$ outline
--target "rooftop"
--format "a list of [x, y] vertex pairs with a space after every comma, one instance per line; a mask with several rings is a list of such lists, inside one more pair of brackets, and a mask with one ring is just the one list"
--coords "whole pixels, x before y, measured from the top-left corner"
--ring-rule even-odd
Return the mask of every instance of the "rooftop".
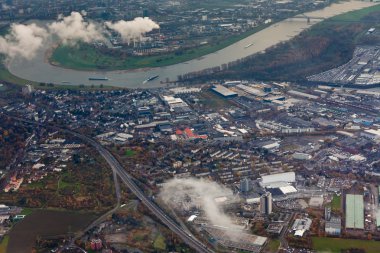
[[364, 208], [363, 195], [346, 194], [346, 228], [360, 229], [364, 229]]

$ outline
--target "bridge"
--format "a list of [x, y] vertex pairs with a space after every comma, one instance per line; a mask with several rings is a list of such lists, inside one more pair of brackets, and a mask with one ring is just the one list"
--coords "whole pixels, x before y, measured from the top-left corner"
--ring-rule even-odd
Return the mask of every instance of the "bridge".
[[308, 16], [304, 14], [300, 14], [298, 15], [297, 15], [293, 17], [290, 18], [293, 19], [306, 19], [308, 24], [310, 24], [311, 20], [324, 20], [327, 18], [321, 17]]

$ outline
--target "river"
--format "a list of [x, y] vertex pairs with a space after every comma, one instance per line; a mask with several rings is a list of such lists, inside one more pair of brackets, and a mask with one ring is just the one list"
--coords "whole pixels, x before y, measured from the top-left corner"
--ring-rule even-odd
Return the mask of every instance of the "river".
[[[136, 88], [148, 88], [165, 86], [165, 80], [175, 81], [179, 75], [221, 65], [265, 50], [281, 42], [289, 40], [311, 26], [321, 21], [321, 19], [311, 19], [309, 25], [306, 19], [294, 18], [290, 18], [274, 24], [244, 39], [214, 53], [206, 55], [200, 58], [177, 64], [164, 67], [134, 70], [118, 71], [80, 71], [58, 67], [49, 64], [45, 59], [46, 51], [49, 47], [39, 51], [34, 59], [30, 60], [20, 59], [12, 61], [8, 66], [11, 73], [22, 78], [38, 82], [61, 84], [63, 83], [77, 85], [81, 84], [88, 85], [92, 84], [97, 85], [101, 84], [121, 87]], [[353, 0], [331, 5], [320, 10], [305, 13], [306, 16], [312, 17], [329, 18], [349, 11], [361, 9], [375, 4], [374, 3]], [[109, 81], [90, 81], [88, 77], [108, 77]], [[143, 83], [147, 78], [156, 75], [160, 76], [152, 81]], [[249, 48], [245, 46], [252, 44]]]

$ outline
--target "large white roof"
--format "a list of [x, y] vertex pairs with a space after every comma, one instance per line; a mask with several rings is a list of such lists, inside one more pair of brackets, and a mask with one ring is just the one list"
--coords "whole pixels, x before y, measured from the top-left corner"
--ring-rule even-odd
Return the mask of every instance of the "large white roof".
[[277, 182], [295, 182], [295, 172], [287, 172], [285, 173], [281, 173], [268, 175], [262, 176], [262, 184], [269, 184]]
[[284, 194], [294, 193], [298, 191], [293, 186], [289, 185], [289, 186], [280, 187], [280, 189], [283, 193]]

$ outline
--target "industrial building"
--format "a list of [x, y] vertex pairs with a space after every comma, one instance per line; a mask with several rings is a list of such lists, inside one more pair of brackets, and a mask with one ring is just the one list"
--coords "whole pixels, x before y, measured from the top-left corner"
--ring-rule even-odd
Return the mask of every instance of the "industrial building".
[[204, 230], [211, 236], [218, 241], [218, 243], [224, 247], [235, 250], [258, 253], [261, 252], [262, 248], [266, 245], [267, 239], [266, 237], [258, 236], [246, 233], [244, 231], [235, 229], [235, 230], [231, 229], [227, 229], [222, 227], [208, 226], [203, 226]]
[[293, 224], [292, 229], [294, 231], [294, 235], [297, 236], [302, 237], [306, 231], [307, 231], [310, 229], [312, 222], [313, 221], [309, 218], [305, 218], [301, 219], [296, 219]]
[[288, 172], [284, 173], [279, 173], [275, 174], [267, 175], [261, 177], [261, 183], [264, 185], [269, 185], [273, 183], [283, 182], [290, 183], [294, 183], [295, 181], [295, 172]]
[[297, 160], [309, 160], [313, 157], [309, 154], [297, 152], [295, 153], [294, 153], [292, 157]]
[[284, 173], [280, 173], [268, 175], [265, 175], [261, 177], [260, 185], [273, 195], [272, 196], [276, 199], [279, 197], [284, 197], [284, 196], [289, 194], [296, 193], [297, 189], [292, 185], [291, 184], [295, 182], [295, 173], [293, 172], [288, 172]]
[[341, 233], [341, 219], [340, 217], [336, 217], [332, 216], [329, 220], [326, 220], [325, 225], [325, 233], [328, 235], [335, 236], [339, 236]]
[[215, 85], [210, 89], [213, 91], [217, 94], [225, 98], [230, 98], [237, 97], [238, 95], [237, 93], [221, 85]]
[[249, 94], [250, 95], [252, 95], [258, 97], [263, 97], [267, 95], [268, 94], [263, 91], [259, 89], [251, 87], [251, 86], [244, 85], [242, 84], [238, 84], [240, 85], [236, 85], [236, 87]]
[[364, 202], [363, 195], [355, 194], [346, 194], [346, 204], [345, 208], [346, 216], [346, 228], [349, 229], [364, 229]]

